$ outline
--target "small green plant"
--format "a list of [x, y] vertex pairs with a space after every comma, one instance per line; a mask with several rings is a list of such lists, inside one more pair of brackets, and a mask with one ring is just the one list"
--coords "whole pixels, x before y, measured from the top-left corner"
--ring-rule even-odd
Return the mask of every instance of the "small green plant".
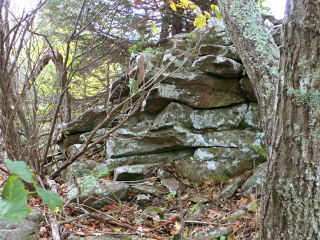
[[190, 183], [187, 179], [183, 179], [182, 182], [183, 184], [189, 186], [190, 184]]
[[130, 79], [128, 84], [127, 85], [130, 89], [131, 93], [137, 92], [139, 90], [135, 80], [131, 79]]
[[37, 191], [32, 193], [37, 193], [44, 203], [48, 205], [49, 209], [54, 213], [55, 213], [62, 209], [63, 203], [62, 199], [57, 195], [53, 192], [39, 187], [36, 182], [34, 178], [34, 174], [30, 170], [26, 163], [22, 161], [12, 161], [9, 159], [5, 159], [4, 161], [9, 170], [13, 173], [8, 179], [5, 185], [1, 195], [0, 204], [0, 219], [11, 222], [20, 222], [20, 220], [26, 218], [32, 211], [27, 205], [28, 197], [30, 192], [25, 188], [23, 181], [32, 184]]
[[186, 38], [191, 39], [193, 40], [191, 41], [195, 41], [197, 37], [197, 34], [193, 32], [189, 33], [187, 33], [185, 34]]
[[165, 49], [162, 47], [160, 47], [154, 48], [149, 47], [145, 49], [145, 51], [155, 53], [153, 52], [162, 51]]
[[200, 204], [200, 202], [197, 202], [197, 203], [193, 205], [190, 209], [190, 213], [193, 214], [198, 208]]
[[139, 42], [129, 47], [129, 50], [130, 54], [137, 52], [141, 52], [143, 51], [146, 44], [147, 43], [145, 38], [142, 38]]
[[252, 147], [256, 153], [257, 153], [261, 156], [265, 158], [267, 158], [267, 154], [266, 150], [259, 145], [252, 145]]
[[167, 200], [173, 198], [177, 197], [176, 196], [176, 194], [172, 192], [170, 193], [165, 197]]
[[90, 174], [99, 178], [101, 177], [105, 177], [109, 175], [110, 175], [110, 170], [108, 169], [104, 170], [106, 171], [100, 172], [100, 171]]
[[252, 204], [251, 202], [249, 209], [248, 210], [249, 212], [253, 212], [257, 213], [259, 209], [259, 205], [255, 202], [253, 202]]

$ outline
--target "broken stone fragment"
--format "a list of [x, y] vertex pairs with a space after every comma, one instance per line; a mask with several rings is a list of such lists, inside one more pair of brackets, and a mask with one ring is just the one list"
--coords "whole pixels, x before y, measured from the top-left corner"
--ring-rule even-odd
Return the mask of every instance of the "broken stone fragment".
[[147, 195], [143, 194], [139, 194], [137, 197], [137, 204], [140, 206], [144, 206], [151, 203], [151, 200]]
[[130, 181], [141, 180], [145, 178], [156, 168], [157, 164], [138, 164], [140, 165], [135, 165], [123, 166], [119, 167], [114, 170], [114, 176], [113, 180], [116, 181]]
[[221, 198], [230, 198], [234, 195], [241, 185], [244, 179], [244, 176], [240, 176], [234, 179], [229, 180], [228, 184], [222, 189], [221, 194]]

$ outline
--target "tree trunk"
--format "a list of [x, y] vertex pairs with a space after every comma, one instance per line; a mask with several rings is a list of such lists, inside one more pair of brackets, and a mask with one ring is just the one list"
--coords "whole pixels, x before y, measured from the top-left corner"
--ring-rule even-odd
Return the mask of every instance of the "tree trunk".
[[67, 78], [67, 72], [64, 65], [63, 56], [57, 51], [56, 50], [54, 62], [59, 75], [60, 84], [61, 90], [61, 94], [63, 94], [62, 105], [61, 118], [62, 116], [62, 122], [70, 122], [71, 120], [71, 100], [68, 83]]
[[288, 6], [288, 16], [283, 28], [284, 36], [280, 54], [268, 30], [263, 27], [263, 22], [253, 2], [248, 0], [218, 0], [226, 24], [247, 71], [258, 98], [266, 140], [268, 155], [268, 168], [262, 201], [262, 206], [260, 238], [264, 240], [319, 239], [320, 235], [319, 201], [320, 197], [320, 148], [320, 92], [320, 36], [319, 32], [320, 20], [320, 3], [316, 1], [304, 1], [292, 0]]

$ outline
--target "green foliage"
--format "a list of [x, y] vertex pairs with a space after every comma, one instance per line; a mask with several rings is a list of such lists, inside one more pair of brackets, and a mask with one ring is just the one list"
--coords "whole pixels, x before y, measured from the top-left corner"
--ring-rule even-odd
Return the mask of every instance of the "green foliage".
[[253, 212], [257, 213], [259, 209], [259, 207], [257, 203], [255, 202], [253, 203], [251, 203], [249, 209], [248, 210], [249, 212]]
[[129, 47], [129, 50], [130, 54], [134, 53], [141, 52], [144, 50], [146, 43], [147, 43], [145, 38], [142, 38], [139, 42]]
[[36, 186], [36, 189], [38, 194], [45, 204], [47, 204], [50, 210], [55, 213], [62, 209], [63, 203], [60, 197], [53, 192]]
[[252, 147], [256, 153], [257, 153], [261, 156], [265, 158], [267, 158], [267, 153], [265, 149], [259, 145], [252, 145]]
[[28, 191], [24, 187], [22, 180], [16, 175], [12, 174], [5, 184], [4, 189], [2, 193], [2, 198], [0, 201], [0, 219], [11, 222], [18, 222], [28, 216], [32, 211], [26, 204], [28, 200]]
[[182, 182], [184, 184], [188, 186], [190, 185], [190, 183], [187, 179], [183, 179]]
[[126, 85], [130, 88], [130, 92], [133, 93], [138, 91], [139, 90], [135, 80], [131, 79], [130, 79], [128, 84]]
[[187, 36], [185, 37], [193, 40], [191, 41], [195, 41], [197, 37], [197, 34], [194, 32], [190, 32], [192, 33], [188, 33], [184, 36]]
[[26, 204], [27, 204], [29, 192], [25, 188], [24, 183], [21, 181], [23, 180], [34, 185], [38, 194], [45, 204], [47, 204], [52, 212], [56, 212], [62, 209], [63, 202], [61, 198], [51, 191], [43, 189], [37, 186], [37, 184], [33, 177], [34, 175], [27, 166], [25, 162], [19, 161], [12, 161], [8, 159], [3, 160], [7, 166], [12, 172], [12, 174], [7, 181], [5, 185], [1, 196], [0, 203], [0, 219], [7, 221], [14, 222], [18, 222], [28, 216], [32, 211]]
[[110, 171], [111, 170], [107, 169], [106, 170], [102, 172], [99, 171], [91, 174], [94, 176], [101, 177], [105, 177], [109, 175], [110, 175]]
[[168, 194], [168, 196], [167, 194], [165, 198], [168, 200], [169, 199], [177, 197], [176, 196], [176, 194], [172, 192]]
[[145, 51], [154, 53], [158, 51], [162, 51], [166, 49], [164, 47], [160, 47], [154, 48], [149, 47], [145, 49]]
[[21, 161], [15, 161], [17, 162], [12, 161], [9, 159], [5, 159], [4, 161], [6, 165], [11, 171], [13, 173], [25, 181], [29, 183], [34, 183], [34, 179], [33, 178], [34, 174], [29, 170], [29, 168], [25, 162]]
[[190, 209], [190, 213], [193, 214], [198, 208], [200, 204], [200, 202], [197, 202], [197, 203], [193, 205]]

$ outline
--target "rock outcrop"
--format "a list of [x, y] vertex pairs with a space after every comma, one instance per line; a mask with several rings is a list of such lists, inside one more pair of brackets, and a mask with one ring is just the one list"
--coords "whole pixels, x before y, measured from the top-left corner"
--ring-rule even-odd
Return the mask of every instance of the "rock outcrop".
[[[169, 164], [192, 180], [198, 181], [211, 178], [218, 182], [225, 182], [232, 177], [265, 161], [264, 157], [258, 154], [255, 149], [263, 147], [264, 136], [260, 122], [258, 107], [254, 93], [242, 64], [223, 23], [217, 19], [212, 19], [206, 30], [199, 30], [186, 34], [179, 34], [170, 39], [171, 48], [163, 51], [148, 51], [132, 56], [130, 77], [130, 82], [136, 82], [138, 87], [142, 81], [149, 82], [156, 74], [161, 81], [157, 86], [150, 90], [141, 110], [137, 113], [124, 125], [105, 141], [105, 160], [101, 163], [88, 165], [84, 172], [94, 171], [99, 168], [114, 170], [117, 180], [121, 180], [125, 176], [134, 175], [136, 179], [141, 179], [143, 174], [134, 173], [140, 166], [158, 166]], [[98, 108], [94, 110], [89, 110], [77, 119], [62, 128], [61, 133], [65, 141], [77, 134], [78, 144], [84, 142], [98, 121], [105, 116], [105, 108]], [[107, 129], [100, 129], [97, 135], [102, 135]], [[80, 164], [74, 162], [75, 169]], [[66, 144], [66, 148], [70, 148], [70, 144]]]

